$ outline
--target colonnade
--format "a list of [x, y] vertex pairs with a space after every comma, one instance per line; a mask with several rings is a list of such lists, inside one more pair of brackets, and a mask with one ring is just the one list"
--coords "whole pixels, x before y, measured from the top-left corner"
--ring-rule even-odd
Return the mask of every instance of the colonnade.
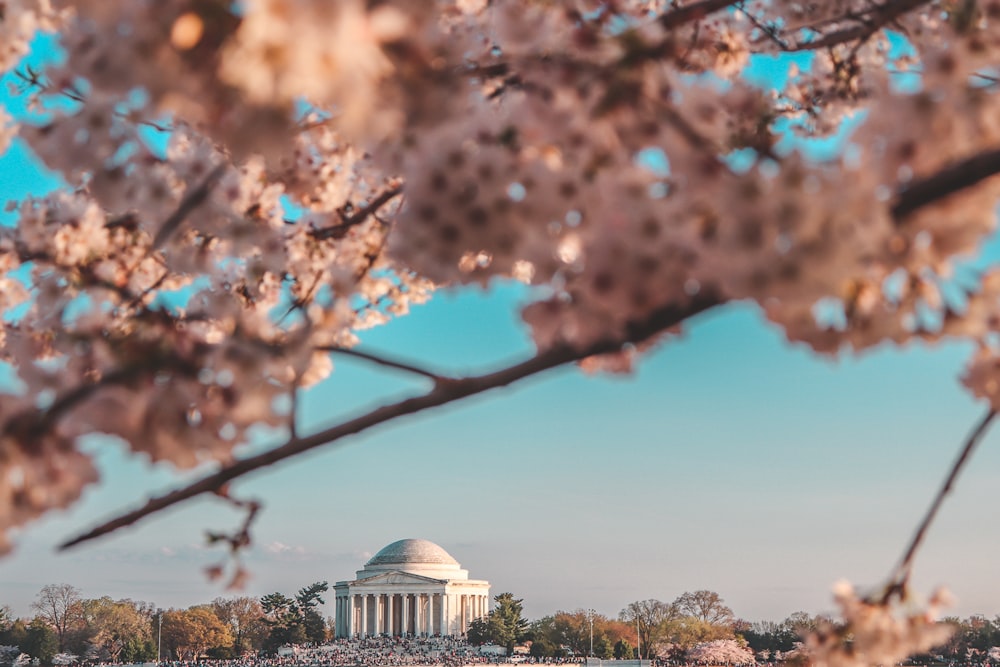
[[487, 615], [489, 611], [489, 599], [488, 595], [451, 593], [390, 593], [386, 592], [358, 593], [353, 592], [336, 598], [336, 614], [337, 636], [342, 637], [388, 635], [410, 635], [419, 636], [464, 634], [473, 620]]

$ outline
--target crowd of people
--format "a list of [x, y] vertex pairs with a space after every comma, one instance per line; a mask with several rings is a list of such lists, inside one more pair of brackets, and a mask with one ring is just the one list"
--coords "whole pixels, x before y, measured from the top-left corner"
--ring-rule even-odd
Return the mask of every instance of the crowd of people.
[[479, 647], [471, 645], [463, 639], [448, 637], [422, 637], [418, 638], [381, 636], [356, 639], [340, 639], [320, 645], [290, 649], [277, 657], [246, 657], [238, 659], [189, 662], [161, 662], [161, 667], [383, 667], [398, 665], [440, 665], [444, 667], [458, 667], [462, 665], [516, 664], [574, 664], [582, 662], [580, 658], [536, 658], [521, 655], [505, 656], [502, 651], [494, 651], [497, 647]]

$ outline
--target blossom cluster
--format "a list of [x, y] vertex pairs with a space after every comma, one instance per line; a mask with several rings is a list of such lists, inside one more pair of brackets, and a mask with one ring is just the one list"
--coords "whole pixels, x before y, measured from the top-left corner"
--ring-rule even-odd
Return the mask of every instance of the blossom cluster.
[[687, 651], [687, 659], [697, 664], [712, 665], [746, 665], [755, 663], [753, 651], [733, 639], [720, 639], [707, 642], [699, 643]]
[[[0, 116], [0, 149], [16, 138], [64, 182], [60, 190], [11, 203], [16, 225], [0, 227], [0, 356], [17, 378], [0, 402], [0, 534], [73, 501], [98, 474], [78, 442], [91, 433], [113, 434], [137, 454], [183, 467], [228, 460], [258, 427], [294, 439], [296, 394], [333, 372], [331, 353], [354, 347], [367, 329], [404, 314], [438, 287], [517, 279], [534, 286], [522, 315], [541, 356], [559, 350], [588, 369], [623, 370], [695, 313], [736, 300], [750, 300], [791, 339], [825, 355], [950, 336], [973, 340], [979, 348], [964, 378], [973, 392], [1000, 408], [1000, 272], [969, 273], [962, 264], [995, 228], [997, 156], [982, 148], [1000, 145], [996, 67], [1000, 64], [1000, 11], [996, 3], [759, 0], [743, 2], [479, 0], [244, 0], [17, 0], [0, 4], [0, 64], [30, 110], [13, 120]], [[773, 91], [750, 84], [742, 75], [751, 58], [810, 51]], [[36, 30], [57, 31], [59, 56], [41, 70], [18, 64]], [[827, 138], [850, 123], [841, 152], [821, 160], [800, 139]], [[859, 618], [865, 606], [844, 607]]]
[[804, 636], [802, 652], [809, 664], [819, 667], [868, 667], [876, 665], [896, 664], [910, 655], [923, 653], [946, 642], [952, 633], [952, 627], [938, 622], [938, 611], [950, 605], [950, 595], [944, 590], [937, 591], [928, 601], [924, 608], [898, 609], [887, 601], [874, 601], [859, 597], [852, 585], [847, 582], [839, 582], [833, 590], [842, 621], [822, 621], [817, 628]]

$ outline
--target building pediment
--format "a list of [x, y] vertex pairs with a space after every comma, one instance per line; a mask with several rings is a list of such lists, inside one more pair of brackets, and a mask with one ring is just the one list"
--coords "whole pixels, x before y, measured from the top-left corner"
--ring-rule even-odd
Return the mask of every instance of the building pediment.
[[400, 571], [390, 571], [370, 577], [351, 582], [350, 587], [354, 589], [370, 586], [400, 585], [413, 584], [444, 584], [448, 580], [437, 579]]

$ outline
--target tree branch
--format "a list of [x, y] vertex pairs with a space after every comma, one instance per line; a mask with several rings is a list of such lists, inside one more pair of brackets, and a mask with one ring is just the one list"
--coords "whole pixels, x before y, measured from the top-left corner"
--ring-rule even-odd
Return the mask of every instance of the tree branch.
[[371, 200], [369, 204], [359, 209], [350, 215], [341, 217], [340, 223], [312, 231], [311, 235], [316, 239], [321, 240], [343, 237], [347, 230], [364, 222], [370, 216], [375, 214], [381, 207], [403, 192], [403, 184], [397, 184], [382, 191]]
[[1000, 173], [1000, 149], [992, 149], [953, 164], [930, 176], [913, 182], [898, 195], [890, 210], [893, 217], [897, 223], [901, 223], [907, 217], [922, 207], [927, 206]]
[[133, 524], [148, 516], [201, 494], [214, 493], [230, 481], [254, 471], [402, 417], [447, 404], [494, 389], [506, 386], [523, 379], [590, 356], [618, 352], [624, 344], [641, 342], [725, 301], [710, 289], [704, 289], [685, 305], [668, 305], [654, 312], [644, 320], [630, 323], [623, 338], [599, 341], [582, 349], [563, 344], [544, 351], [531, 358], [498, 371], [436, 384], [433, 389], [422, 395], [377, 408], [367, 413], [320, 431], [310, 436], [290, 439], [284, 444], [266, 452], [230, 463], [197, 481], [158, 497], [149, 499], [143, 506], [120, 515], [60, 545], [61, 551]]
[[374, 363], [375, 364], [421, 376], [430, 379], [436, 383], [448, 381], [448, 378], [424, 369], [412, 364], [393, 360], [377, 355], [354, 349], [335, 346], [323, 346], [316, 348], [319, 351], [324, 351], [353, 357]]
[[667, 11], [659, 19], [661, 24], [664, 28], [671, 29], [703, 18], [710, 14], [738, 3], [742, 0], [700, 0], [690, 4]]
[[884, 594], [883, 601], [887, 601], [893, 593], [900, 592], [907, 584], [910, 574], [913, 560], [926, 535], [931, 524], [947, 495], [951, 492], [959, 474], [967, 463], [997, 413], [991, 408], [970, 433], [944, 482], [936, 495], [914, 534], [901, 560], [894, 571], [887, 589]]
[[810, 41], [798, 42], [787, 47], [787, 51], [798, 51], [813, 50], [831, 47], [857, 40], [865, 40], [901, 16], [929, 2], [929, 0], [887, 0], [872, 12], [870, 18], [854, 26], [835, 31]]

